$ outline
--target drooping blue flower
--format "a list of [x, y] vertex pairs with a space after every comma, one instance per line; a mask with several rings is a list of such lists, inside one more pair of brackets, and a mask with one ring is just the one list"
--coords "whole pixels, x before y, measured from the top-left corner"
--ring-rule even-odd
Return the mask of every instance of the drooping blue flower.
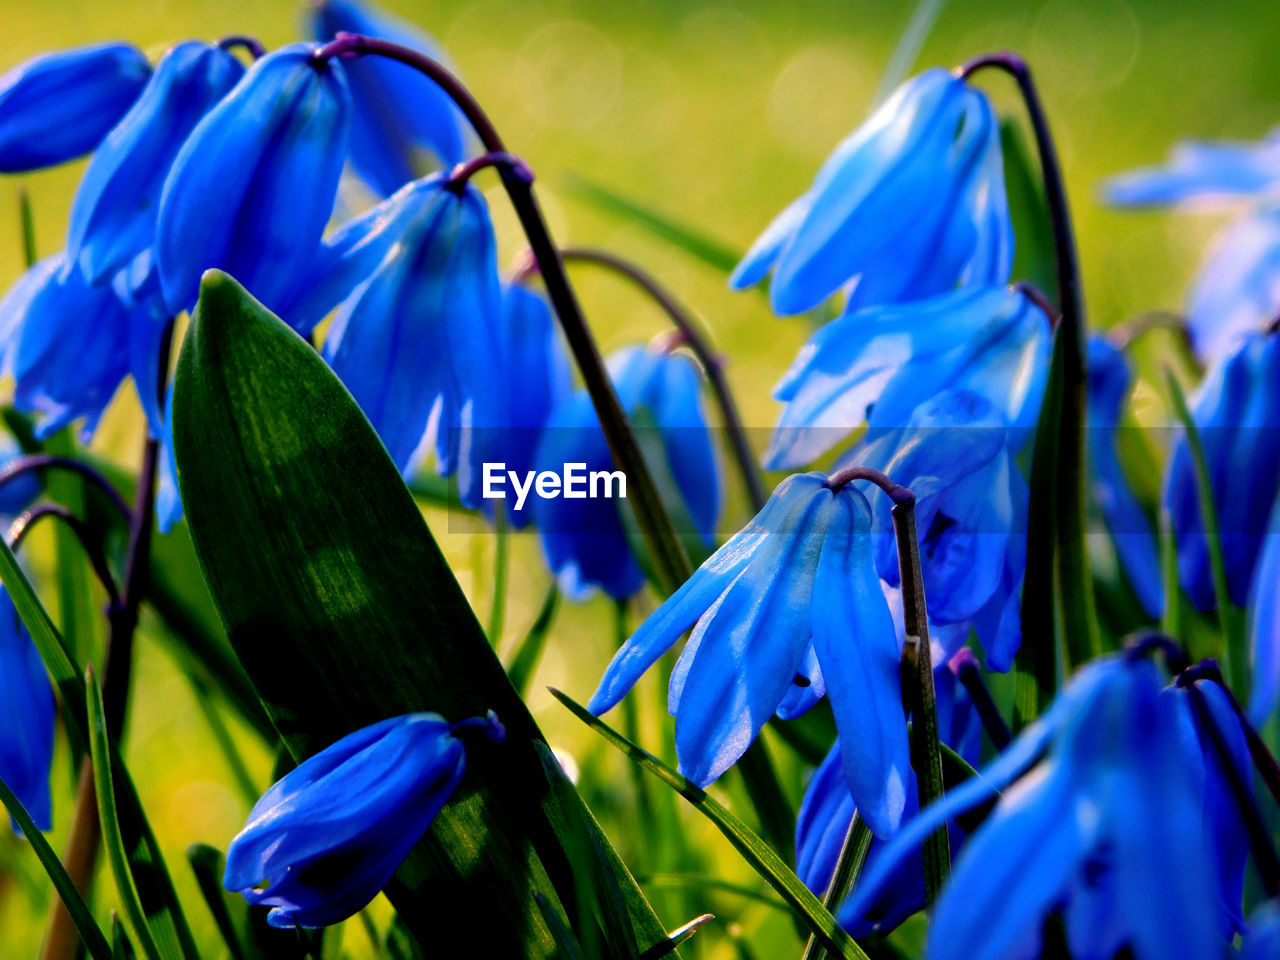
[[181, 147], [164, 184], [156, 229], [155, 256], [164, 298], [172, 316], [195, 305], [200, 277], [206, 269], [221, 268], [233, 276], [270, 309], [279, 314], [295, 292], [316, 255], [333, 207], [350, 126], [351, 102], [342, 64], [335, 61], [316, 63], [312, 44], [292, 44], [260, 58], [226, 97], [204, 116]]
[[1167, 165], [1138, 169], [1114, 176], [1104, 183], [1106, 200], [1116, 206], [1164, 206], [1186, 203], [1202, 204], [1224, 199], [1248, 198], [1263, 194], [1280, 184], [1280, 130], [1276, 130], [1257, 143], [1224, 141], [1217, 142], [1185, 141], [1174, 145]]
[[1280, 901], [1270, 900], [1258, 908], [1250, 917], [1250, 932], [1245, 936], [1240, 960], [1271, 960], [1280, 955]]
[[1131, 382], [1131, 373], [1124, 353], [1101, 336], [1091, 335], [1088, 342], [1087, 433], [1089, 475], [1092, 496], [1101, 514], [1129, 584], [1148, 615], [1157, 618], [1164, 608], [1163, 589], [1156, 539], [1147, 515], [1137, 500], [1121, 466], [1116, 444], [1118, 427]]
[[46, 831], [52, 828], [52, 811], [49, 778], [53, 755], [55, 727], [55, 703], [50, 683], [41, 659], [6, 590], [0, 586], [0, 778], [20, 800], [39, 830]]
[[1138, 960], [1156, 960], [1166, 956], [1215, 957], [1225, 948], [1216, 928], [1219, 909], [1200, 799], [1181, 744], [1177, 702], [1162, 689], [1158, 671], [1149, 660], [1122, 655], [1103, 658], [1082, 668], [1046, 712], [977, 777], [955, 788], [909, 823], [886, 846], [837, 915], [843, 922], [864, 914], [904, 858], [917, 856], [922, 839], [949, 819], [1003, 792], [990, 815], [968, 838], [934, 910], [926, 947], [929, 960], [995, 960], [1036, 955], [1044, 920], [1053, 910], [1064, 908], [1068, 942], [1073, 956], [1108, 957], [1127, 945]]
[[507, 384], [503, 376], [502, 303], [492, 223], [482, 195], [469, 183], [456, 190], [445, 177], [438, 175], [413, 182], [327, 238], [310, 272], [303, 297], [282, 315], [305, 333], [336, 303], [342, 302], [324, 343], [324, 356], [360, 404], [402, 473], [412, 473], [427, 446], [434, 446], [437, 470], [445, 477], [457, 472], [460, 499], [466, 506], [480, 505], [483, 462], [501, 460]]
[[[389, 196], [407, 182], [441, 167], [450, 167], [465, 159], [470, 140], [466, 119], [439, 85], [410, 67], [379, 56], [368, 56], [344, 62], [354, 105], [349, 159], [357, 175], [382, 196]], [[309, 28], [315, 40], [326, 43], [341, 31], [396, 42], [447, 64], [447, 59], [435, 41], [416, 27], [369, 4], [343, 0], [320, 0], [308, 11]]]
[[[839, 461], [838, 467], [861, 464], [877, 468], [916, 494], [916, 515], [926, 596], [930, 621], [943, 626], [971, 624], [977, 631], [992, 670], [1008, 670], [1021, 642], [1019, 611], [1029, 491], [1014, 462], [1004, 415], [986, 398], [966, 389], [945, 390], [916, 408], [905, 426], [871, 434]], [[875, 498], [877, 540], [876, 561], [880, 576], [892, 587], [900, 582], [890, 506], [883, 498]], [[960, 628], [937, 637], [962, 645], [968, 632]], [[946, 647], [943, 655], [949, 659], [957, 647]]]
[[91, 436], [98, 420], [129, 370], [129, 344], [134, 318], [110, 287], [89, 287], [61, 252], [38, 263], [17, 282], [0, 304], [0, 349], [3, 353], [3, 367], [15, 377], [14, 405], [19, 409], [40, 416], [35, 432], [39, 438], [46, 438], [72, 422], [84, 417], [83, 437]]
[[[679, 531], [710, 545], [720, 505], [720, 480], [716, 455], [700, 396], [700, 376], [692, 359], [649, 347], [625, 347], [608, 356], [606, 366], [623, 410], [633, 417], [642, 409], [652, 420], [653, 450], [661, 450], [674, 490], [686, 509], [692, 529]], [[632, 596], [644, 583], [643, 571], [631, 550], [618, 511], [627, 505], [605, 497], [543, 499], [529, 496], [548, 565], [569, 597], [583, 598], [597, 588], [618, 599]], [[585, 464], [586, 473], [610, 472], [616, 469], [591, 399], [585, 390], [576, 390], [556, 406], [548, 419], [534, 460], [537, 470], [561, 473], [569, 463]]]
[[95, 151], [73, 202], [66, 251], [90, 284], [99, 285], [149, 252], [155, 239], [156, 223], [164, 181], [183, 143], [203, 116], [234, 87], [246, 71], [238, 59], [229, 51], [201, 42], [187, 42], [176, 45], [163, 57], [139, 99]]
[[[817, 770], [806, 791], [797, 819], [796, 834], [797, 875], [817, 896], [823, 896], [831, 882], [855, 808], [844, 774], [838, 742]], [[900, 864], [884, 885], [881, 895], [865, 914], [851, 921], [845, 929], [857, 939], [878, 932], [885, 935], [925, 906], [925, 887], [922, 860], [913, 857]], [[981, 738], [981, 725], [951, 663], [934, 671], [938, 723], [941, 739], [974, 766], [978, 763]], [[908, 821], [918, 813], [917, 786], [914, 772], [909, 770], [904, 821]], [[959, 849], [965, 835], [953, 821], [948, 824], [952, 853]], [[885, 841], [873, 838], [866, 861], [874, 864]]]
[[[1280, 337], [1265, 332], [1248, 336], [1210, 369], [1200, 387], [1189, 399], [1190, 414], [1203, 444], [1218, 519], [1229, 591], [1232, 601], [1241, 606], [1246, 602], [1256, 562], [1280, 480], [1280, 410]], [[1209, 558], [1190, 453], [1185, 436], [1179, 435], [1174, 445], [1164, 491], [1164, 503], [1175, 531], [1181, 584], [1199, 609], [1213, 609], [1214, 599]]]
[[807, 192], [785, 209], [756, 242], [732, 275], [730, 285], [740, 289], [756, 284], [772, 269], [771, 299], [775, 312], [784, 315], [807, 311], [852, 281], [849, 309], [935, 296], [964, 283], [1006, 283], [1012, 263], [1013, 237], [1007, 206], [997, 118], [985, 95], [944, 70], [934, 68], [908, 81], [830, 156]]
[[1245, 337], [1264, 328], [1280, 314], [1280, 206], [1266, 205], [1229, 225], [1215, 241], [1206, 260], [1199, 269], [1188, 296], [1187, 325], [1195, 351], [1202, 360], [1212, 361], [1224, 355]]
[[1263, 726], [1270, 718], [1280, 697], [1280, 590], [1276, 589], [1280, 582], [1280, 507], [1273, 507], [1267, 526], [1265, 539], [1255, 568], [1248, 607], [1251, 670], [1250, 675], [1252, 683], [1248, 708], [1249, 718], [1256, 728]]
[[793, 689], [814, 686], [816, 668], [835, 715], [848, 787], [872, 832], [884, 837], [897, 829], [905, 810], [909, 761], [899, 677], [899, 645], [874, 566], [870, 508], [865, 497], [850, 484], [834, 492], [821, 472], [787, 477], [749, 524], [719, 549], [635, 632], [612, 661], [588, 707], [597, 714], [612, 708], [647, 670], [692, 626], [693, 631], [671, 676], [668, 710], [676, 717], [675, 738], [682, 773], [701, 786], [714, 781], [743, 754], [770, 718], [794, 697]]
[[944, 389], [967, 389], [991, 400], [1013, 429], [1025, 435], [1037, 421], [1047, 376], [1050, 338], [1048, 317], [1020, 290], [996, 286], [972, 285], [924, 300], [859, 309], [826, 324], [809, 340], [775, 390], [775, 397], [786, 404], [764, 459], [768, 469], [792, 469], [812, 462], [865, 422], [872, 429], [905, 426], [916, 407]]
[[355, 731], [306, 760], [280, 780], [255, 804], [247, 823], [228, 848], [224, 887], [241, 893], [249, 903], [272, 907], [267, 923], [279, 928], [328, 926], [352, 916], [376, 896], [447, 803], [466, 771], [466, 746], [455, 734], [462, 728], [475, 728], [500, 742], [503, 730], [493, 715], [451, 724], [435, 713], [418, 713], [392, 718]]
[[146, 57], [134, 47], [120, 43], [106, 43], [42, 55], [27, 61], [0, 77], [0, 173], [18, 173], [63, 163], [92, 151], [131, 106], [147, 82], [151, 69]]
[[[1219, 927], [1225, 939], [1246, 928], [1242, 907], [1244, 878], [1250, 847], [1239, 801], [1232, 785], [1233, 778], [1251, 799], [1254, 792], [1252, 763], [1247, 738], [1234, 707], [1221, 686], [1214, 681], [1201, 679], [1186, 686], [1175, 686], [1172, 692], [1178, 702], [1181, 737], [1186, 764], [1192, 772], [1201, 798], [1204, 824], [1207, 829], [1214, 874], [1218, 882]], [[1222, 762], [1215, 739], [1225, 746], [1231, 770]], [[1204, 712], [1193, 702], [1189, 687], [1194, 689]]]

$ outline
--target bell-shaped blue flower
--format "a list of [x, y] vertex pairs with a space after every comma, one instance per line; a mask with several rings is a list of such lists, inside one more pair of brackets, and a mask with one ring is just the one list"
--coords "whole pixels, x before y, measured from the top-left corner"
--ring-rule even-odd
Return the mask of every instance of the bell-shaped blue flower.
[[[667, 491], [682, 502], [693, 529], [679, 531], [710, 545], [720, 506], [719, 472], [713, 442], [701, 401], [699, 372], [690, 358], [652, 348], [625, 347], [606, 358], [609, 375], [624, 411], [634, 417], [641, 409], [651, 420], [652, 452], [661, 451], [673, 489]], [[532, 497], [533, 520], [539, 531], [547, 562], [567, 596], [583, 599], [597, 587], [616, 599], [628, 598], [643, 586], [644, 573], [632, 552], [618, 511], [627, 506], [607, 497], [541, 499]], [[590, 397], [585, 390], [576, 390], [555, 407], [546, 423], [534, 462], [537, 470], [561, 473], [567, 464], [583, 464], [587, 473], [615, 471], [613, 459]]]
[[1186, 141], [1176, 144], [1166, 165], [1130, 171], [1110, 178], [1103, 186], [1107, 202], [1119, 206], [1165, 206], [1188, 203], [1202, 204], [1261, 195], [1280, 184], [1280, 130], [1275, 130], [1258, 143]]
[[52, 828], [52, 810], [49, 778], [53, 755], [55, 727], [55, 704], [52, 689], [41, 659], [6, 590], [0, 586], [0, 778], [20, 800], [39, 830], [46, 831]]
[[482, 195], [469, 183], [457, 188], [440, 175], [412, 182], [327, 238], [310, 272], [304, 295], [282, 315], [305, 333], [340, 299], [341, 304], [324, 342], [324, 356], [360, 404], [402, 472], [412, 473], [428, 445], [434, 445], [437, 469], [445, 477], [457, 472], [459, 497], [468, 506], [480, 505], [483, 462], [500, 461], [507, 385], [503, 377], [502, 303], [492, 223]]
[[1098, 335], [1091, 335], [1088, 342], [1087, 433], [1089, 476], [1092, 496], [1107, 528], [1129, 584], [1148, 615], [1157, 618], [1164, 608], [1163, 589], [1156, 539], [1147, 515], [1138, 501], [1121, 466], [1116, 442], [1118, 427], [1131, 384], [1131, 372], [1123, 352]]
[[314, 61], [314, 45], [292, 44], [260, 58], [233, 89], [196, 126], [179, 151], [162, 189], [154, 252], [164, 299], [172, 316], [195, 305], [200, 277], [206, 269], [221, 268], [233, 276], [270, 309], [280, 314], [313, 262], [333, 208], [350, 126], [351, 103], [342, 63]]
[[1263, 726], [1270, 718], [1280, 698], [1280, 590], [1275, 589], [1280, 582], [1280, 507], [1273, 507], [1255, 569], [1248, 607], [1248, 618], [1252, 683], [1248, 711], [1250, 721], [1257, 727]]
[[824, 325], [803, 348], [775, 390], [775, 397], [786, 404], [764, 459], [768, 469], [792, 469], [812, 462], [865, 423], [872, 429], [904, 426], [919, 405], [946, 389], [966, 389], [990, 400], [1014, 429], [1024, 435], [1036, 424], [1047, 378], [1050, 336], [1048, 317], [1020, 290], [997, 286], [973, 285], [920, 301], [859, 309]]
[[62, 163], [93, 151], [132, 105], [148, 81], [152, 68], [144, 55], [132, 46], [120, 43], [107, 43], [42, 55], [27, 61], [0, 77], [0, 173], [18, 173]]
[[495, 740], [502, 740], [502, 729], [493, 716], [451, 724], [435, 713], [416, 713], [389, 719], [358, 730], [307, 759], [268, 790], [252, 809], [247, 824], [229, 845], [223, 886], [240, 893], [251, 903], [272, 907], [267, 922], [278, 928], [329, 926], [353, 915], [371, 901], [392, 876], [450, 798], [465, 773], [467, 749], [456, 733], [462, 728], [477, 728]]
[[[905, 427], [871, 434], [840, 461], [839, 467], [856, 463], [876, 467], [915, 493], [923, 577], [930, 621], [942, 625], [972, 624], [977, 630], [991, 669], [1008, 670], [1021, 641], [1018, 607], [1025, 554], [1026, 517], [1029, 492], [1008, 446], [1009, 433], [1003, 415], [984, 397], [967, 390], [947, 390], [918, 406]], [[875, 498], [878, 574], [891, 586], [899, 586], [898, 562], [889, 503]], [[956, 645], [964, 643], [966, 630], [946, 634]], [[957, 651], [948, 647], [943, 654], [948, 658]]]
[[[1177, 685], [1173, 691], [1180, 709], [1179, 721], [1186, 765], [1192, 772], [1202, 800], [1203, 822], [1208, 831], [1211, 858], [1218, 883], [1220, 933], [1227, 938], [1247, 929], [1242, 912], [1244, 878], [1250, 847], [1239, 801], [1232, 785], [1233, 777], [1250, 798], [1253, 794], [1253, 770], [1248, 741], [1234, 706], [1221, 686], [1214, 681], [1201, 679], [1190, 683], [1204, 707], [1203, 713], [1193, 704], [1187, 687]], [[1226, 747], [1230, 768], [1223, 763], [1216, 740]]]
[[1236, 346], [1245, 337], [1264, 328], [1280, 314], [1280, 207], [1270, 204], [1259, 208], [1228, 226], [1215, 241], [1205, 261], [1198, 271], [1187, 300], [1187, 325], [1196, 354], [1204, 360], [1214, 361]]
[[[451, 167], [465, 158], [470, 141], [466, 119], [437, 83], [408, 66], [375, 55], [344, 61], [355, 109], [350, 146], [351, 165], [359, 177], [381, 196], [388, 196], [406, 183], [441, 167]], [[341, 31], [396, 42], [447, 64], [446, 58], [436, 42], [418, 28], [369, 4], [345, 0], [318, 0], [309, 11], [309, 28], [315, 40], [326, 43]]]
[[[1218, 517], [1229, 592], [1233, 603], [1245, 605], [1256, 562], [1280, 480], [1280, 389], [1280, 337], [1267, 333], [1251, 334], [1212, 367], [1197, 392], [1189, 399], [1190, 413], [1202, 441]], [[1180, 583], [1200, 610], [1213, 609], [1214, 599], [1209, 558], [1190, 452], [1184, 435], [1175, 440], [1163, 497], [1176, 536]]]
[[21, 278], [0, 303], [0, 343], [5, 369], [15, 377], [14, 405], [19, 409], [40, 416], [36, 436], [46, 438], [77, 419], [84, 418], [83, 436], [90, 437], [98, 420], [129, 371], [129, 344], [134, 318], [110, 287], [90, 287], [61, 253], [39, 262]]
[[668, 708], [675, 717], [676, 746], [682, 772], [700, 786], [714, 781], [744, 753], [766, 723], [800, 689], [820, 683], [829, 698], [839, 730], [844, 773], [858, 807], [875, 835], [887, 836], [899, 827], [906, 805], [909, 760], [899, 676], [899, 645], [875, 569], [871, 533], [871, 510], [865, 497], [851, 485], [833, 491], [823, 473], [813, 472], [784, 479], [756, 517], [706, 561], [627, 641], [609, 666], [588, 708], [599, 714], [613, 707], [648, 669], [692, 626], [692, 633], [671, 676]]
[[785, 315], [806, 312], [852, 281], [849, 309], [934, 296], [963, 283], [1002, 284], [1008, 279], [1012, 261], [1013, 234], [1008, 212], [996, 114], [983, 93], [942, 69], [932, 69], [908, 81], [830, 156], [807, 192], [787, 208], [759, 238], [732, 275], [730, 285], [740, 289], [756, 284], [772, 269], [771, 300], [775, 312]]
[[1200, 798], [1181, 743], [1177, 704], [1149, 660], [1122, 655], [1098, 660], [1081, 669], [1050, 707], [977, 777], [960, 785], [913, 819], [888, 844], [837, 914], [842, 921], [862, 917], [904, 858], [918, 856], [921, 840], [949, 819], [1003, 792], [991, 813], [969, 837], [935, 906], [927, 943], [930, 960], [996, 960], [1037, 955], [1043, 921], [1055, 909], [1064, 908], [1068, 941], [1073, 956], [1110, 957], [1126, 945], [1138, 960], [1157, 960], [1166, 956], [1217, 957], [1225, 947], [1217, 928], [1219, 910]]
[[[807, 789], [799, 811], [796, 829], [796, 859], [798, 876], [820, 898], [830, 885], [856, 807], [844, 775], [838, 741], [815, 773]], [[864, 915], [852, 920], [845, 929], [859, 939], [875, 932], [886, 934], [925, 906], [925, 886], [922, 860], [914, 858], [902, 862], [885, 884], [880, 895]], [[942, 740], [974, 766], [978, 763], [981, 739], [981, 725], [951, 663], [934, 671], [938, 726]], [[904, 819], [908, 821], [918, 812], [917, 787], [914, 772], [909, 771]], [[953, 854], [962, 845], [964, 834], [954, 822], [947, 824]], [[873, 838], [866, 861], [874, 864], [885, 841]]]
[[246, 71], [238, 59], [229, 51], [204, 43], [185, 41], [165, 54], [138, 100], [95, 151], [73, 202], [67, 245], [68, 258], [80, 267], [89, 283], [100, 284], [150, 250], [155, 238], [156, 220], [165, 179], [183, 143], [202, 117], [234, 87]]

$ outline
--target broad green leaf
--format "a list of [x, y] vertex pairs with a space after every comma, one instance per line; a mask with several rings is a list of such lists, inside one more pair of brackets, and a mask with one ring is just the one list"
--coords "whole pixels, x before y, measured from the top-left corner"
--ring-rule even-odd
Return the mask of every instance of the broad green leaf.
[[[103, 933], [94, 920], [92, 914], [54, 851], [31, 819], [22, 803], [4, 782], [0, 779], [0, 802], [20, 829], [39, 860], [72, 919], [88, 953], [96, 960], [112, 960], [112, 951]], [[8, 828], [0, 824], [0, 829]]]
[[550, 692], [576, 716], [641, 767], [679, 793], [713, 823], [758, 874], [772, 886], [823, 946], [836, 957], [866, 959], [866, 955], [857, 944], [838, 924], [832, 915], [777, 854], [738, 817], [699, 788], [658, 759], [624, 737], [560, 691], [554, 689]]
[[86, 688], [90, 747], [101, 834], [120, 902], [124, 910], [124, 920], [132, 942], [136, 943], [149, 960], [170, 960], [158, 948], [151, 934], [128, 860], [128, 854], [117, 814], [112, 769], [112, 752], [106, 729], [101, 690], [92, 667], [86, 673]]
[[727, 274], [733, 270], [741, 258], [741, 254], [720, 241], [707, 235], [697, 227], [684, 222], [647, 204], [625, 196], [608, 187], [574, 174], [568, 181], [570, 191], [603, 211], [646, 229], [653, 235], [668, 242], [714, 269]]
[[[184, 505], [202, 569], [235, 651], [293, 756], [306, 757], [354, 730], [388, 717], [429, 709], [455, 720], [495, 710], [509, 733], [503, 744], [471, 743], [464, 782], [386, 890], [404, 920], [425, 946], [437, 941], [441, 928], [467, 930], [480, 954], [538, 958], [555, 956], [556, 941], [533, 896], [537, 893], [575, 918], [573, 866], [545, 813], [549, 790], [536, 747], [542, 736], [506, 676], [397, 470], [353, 399], [312, 348], [223, 273], [209, 273], [179, 361], [174, 398], [175, 450]], [[626, 902], [641, 949], [662, 940], [666, 933], [638, 895]]]

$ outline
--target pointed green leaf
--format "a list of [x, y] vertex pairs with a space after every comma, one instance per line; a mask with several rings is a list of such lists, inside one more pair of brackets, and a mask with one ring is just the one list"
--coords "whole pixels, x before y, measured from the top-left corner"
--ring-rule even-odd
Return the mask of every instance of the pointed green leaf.
[[[557, 943], [533, 896], [538, 892], [573, 916], [573, 868], [544, 813], [548, 790], [535, 744], [543, 738], [512, 687], [395, 466], [351, 396], [311, 347], [224, 274], [209, 273], [179, 361], [174, 398], [175, 450], [184, 505], [202, 569], [234, 649], [294, 757], [307, 757], [355, 729], [401, 713], [431, 710], [455, 720], [495, 710], [509, 733], [501, 745], [472, 744], [464, 783], [386, 890], [422, 943], [433, 943], [441, 927], [473, 931], [491, 956], [552, 957]], [[641, 948], [666, 936], [652, 912], [629, 901]]]

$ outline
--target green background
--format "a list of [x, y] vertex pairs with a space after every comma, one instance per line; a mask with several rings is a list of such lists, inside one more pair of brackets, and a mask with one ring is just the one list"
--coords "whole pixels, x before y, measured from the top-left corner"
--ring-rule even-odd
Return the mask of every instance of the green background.
[[[387, 3], [439, 38], [513, 150], [533, 164], [555, 237], [562, 243], [608, 247], [645, 265], [700, 314], [729, 363], [728, 375], [750, 427], [768, 428], [778, 411], [769, 390], [806, 336], [805, 321], [774, 319], [759, 294], [728, 292], [725, 277], [634, 225], [587, 202], [570, 187], [575, 174], [688, 222], [732, 249], [743, 250], [784, 204], [803, 190], [831, 147], [862, 120], [911, 6], [882, 2], [682, 3], [494, 2]], [[1147, 308], [1177, 307], [1221, 217], [1109, 211], [1098, 202], [1098, 181], [1112, 173], [1160, 160], [1178, 137], [1258, 138], [1280, 118], [1280, 11], [1270, 2], [953, 2], [945, 6], [916, 66], [949, 65], [991, 49], [1013, 48], [1031, 61], [1059, 143], [1078, 230], [1091, 320], [1104, 327]], [[127, 756], [186, 899], [195, 902], [181, 850], [196, 840], [224, 847], [247, 813], [185, 682], [161, 647], [143, 638]], [[695, 854], [671, 852], [634, 830], [631, 781], [623, 764], [540, 691], [551, 683], [584, 700], [613, 648], [610, 607], [600, 600], [561, 611], [530, 704], [552, 740], [584, 768], [584, 792], [637, 872], [697, 871], [759, 887], [714, 833], [681, 811], [681, 825]], [[153, 0], [32, 3], [0, 2], [5, 38], [0, 68], [46, 50], [111, 38], [128, 39], [156, 54], [174, 40], [252, 32], [270, 47], [296, 39], [300, 9], [292, 3]], [[704, 888], [691, 894], [658, 893], [659, 910], [672, 928], [703, 909], [720, 917], [700, 938], [705, 956], [734, 956], [730, 934], [736, 927], [760, 956], [793, 948], [795, 932], [777, 910]], [[0, 183], [0, 251], [0, 281], [7, 285], [23, 271], [15, 189], [25, 184], [36, 208], [40, 254], [59, 249], [80, 164]], [[49, 895], [30, 852], [0, 830], [0, 954], [34, 956]], [[575, 274], [588, 317], [606, 350], [651, 337], [665, 325], [662, 315], [625, 285], [588, 267]], [[483, 619], [491, 583], [493, 540], [474, 521], [433, 511], [430, 522]], [[505, 647], [520, 637], [548, 583], [535, 538], [517, 537]], [[125, 389], [99, 431], [94, 449], [135, 469], [141, 421], [132, 389]], [[521, 250], [515, 220], [490, 174], [480, 180], [490, 198], [506, 264]], [[647, 718], [643, 739], [653, 749], [662, 743], [659, 683], [651, 677], [639, 689]], [[70, 813], [70, 764], [55, 766], [56, 848]], [[250, 768], [265, 788], [270, 766], [268, 751], [238, 730]], [[982, 80], [1002, 109], [1021, 119], [1008, 79], [990, 74]], [[745, 517], [741, 494], [735, 492], [721, 526], [732, 530]], [[205, 944], [214, 942], [204, 907], [193, 905], [191, 915]], [[803, 787], [801, 767], [784, 762], [782, 773], [797, 799]], [[342, 941], [357, 956], [368, 947], [354, 924]], [[38, 575], [45, 552], [39, 539], [29, 556]], [[1136, 406], [1155, 402], [1152, 391], [1142, 388]]]

